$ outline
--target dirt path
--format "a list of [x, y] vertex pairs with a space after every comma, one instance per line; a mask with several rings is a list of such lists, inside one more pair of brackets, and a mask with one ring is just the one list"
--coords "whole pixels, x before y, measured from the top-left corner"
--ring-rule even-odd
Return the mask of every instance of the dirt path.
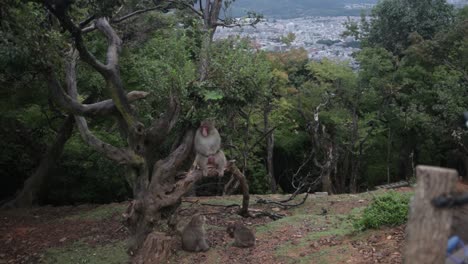
[[[194, 212], [201, 212], [206, 215], [208, 239], [212, 249], [204, 253], [195, 254], [181, 251], [179, 245], [170, 263], [192, 264], [199, 263], [250, 263], [254, 264], [297, 263], [401, 263], [401, 251], [404, 240], [404, 227], [388, 228], [356, 234], [352, 233], [352, 211], [364, 208], [373, 197], [368, 195], [343, 195], [326, 197], [310, 197], [304, 205], [295, 209], [285, 211], [274, 206], [256, 204], [254, 195], [251, 209], [265, 210], [286, 216], [282, 219], [274, 221], [267, 217], [244, 219], [236, 215], [236, 207], [230, 207], [201, 205], [200, 203], [213, 203], [223, 205], [241, 201], [240, 196], [224, 197], [212, 197], [188, 199], [197, 204], [183, 203], [187, 207], [182, 213], [189, 218]], [[20, 210], [0, 211], [0, 264], [9, 263], [40, 263], [47, 251], [58, 248], [72, 247], [77, 241], [91, 247], [96, 247], [100, 245], [112, 245], [117, 241], [122, 242], [128, 237], [128, 233], [121, 223], [121, 215], [127, 203], [106, 205], [87, 205], [76, 207], [43, 207], [28, 211]], [[225, 231], [228, 224], [234, 222], [241, 222], [255, 230], [258, 244], [253, 248], [242, 249], [231, 246], [232, 239], [228, 237]], [[81, 263], [125, 263], [126, 259], [110, 262], [105, 260], [105, 256], [101, 256], [104, 260], [100, 262], [85, 258]], [[98, 250], [98, 254], [113, 254], [104, 252]], [[326, 214], [322, 216], [322, 208], [326, 210]], [[269, 196], [271, 199], [284, 197]], [[79, 254], [80, 249], [72, 249]], [[54, 258], [60, 259], [61, 255]]]

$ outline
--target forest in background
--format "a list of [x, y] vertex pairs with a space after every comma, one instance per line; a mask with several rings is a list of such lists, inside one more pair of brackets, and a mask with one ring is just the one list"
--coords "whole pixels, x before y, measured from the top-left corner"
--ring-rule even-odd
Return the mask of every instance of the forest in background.
[[[167, 156], [181, 140], [187, 127], [196, 127], [201, 119], [215, 116], [227, 157], [237, 161], [237, 165], [248, 179], [251, 193], [270, 193], [276, 191], [272, 178], [278, 183], [278, 192], [325, 191], [336, 193], [365, 191], [379, 184], [412, 178], [415, 164], [427, 164], [457, 168], [461, 175], [466, 175], [468, 168], [468, 151], [462, 115], [468, 104], [468, 9], [455, 9], [442, 0], [381, 1], [372, 11], [371, 19], [348, 23], [345, 34], [353, 36], [361, 42], [362, 50], [355, 55], [361, 69], [354, 71], [346, 64], [325, 60], [319, 62], [308, 60], [306, 51], [300, 49], [282, 53], [269, 53], [256, 50], [248, 40], [235, 38], [213, 42], [208, 51], [203, 49], [202, 22], [188, 10], [175, 6], [165, 6], [113, 25], [123, 42], [118, 68], [126, 92], [137, 91], [150, 93], [144, 99], [133, 102], [132, 108], [145, 126], [164, 116], [173, 95], [177, 95], [180, 105], [180, 117], [153, 154], [154, 161]], [[49, 73], [52, 64], [61, 83], [65, 83], [65, 59], [72, 43], [70, 32], [38, 1], [8, 1], [0, 7], [1, 25], [0, 39], [1, 135], [0, 175], [2, 200], [11, 198], [20, 191], [26, 179], [39, 170], [46, 153], [56, 153], [32, 202], [42, 204], [106, 203], [131, 198], [133, 180], [128, 168], [111, 161], [85, 143], [69, 118], [69, 112], [57, 103], [50, 85]], [[94, 102], [112, 97], [102, 76], [81, 60], [77, 65], [78, 102]], [[99, 139], [114, 146], [123, 147], [129, 144], [119, 116], [87, 118], [90, 131]], [[108, 16], [120, 10], [115, 1], [83, 1], [75, 2], [69, 11], [77, 22], [83, 20], [91, 13]], [[98, 59], [106, 58], [107, 42], [102, 35], [95, 31], [82, 37], [89, 51]], [[207, 52], [210, 60], [204, 80], [200, 81], [198, 74], [199, 59]], [[152, 3], [142, 1], [123, 1], [126, 11], [131, 12]], [[215, 182], [200, 183], [195, 190], [199, 194], [217, 193], [211, 189]], [[62, 149], [53, 147], [57, 141], [66, 141]], [[187, 160], [185, 170], [191, 165]]]

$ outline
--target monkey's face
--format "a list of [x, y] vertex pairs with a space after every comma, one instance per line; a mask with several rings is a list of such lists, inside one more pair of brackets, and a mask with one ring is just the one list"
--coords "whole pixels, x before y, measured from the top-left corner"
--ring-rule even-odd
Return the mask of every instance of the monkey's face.
[[195, 215], [192, 219], [193, 224], [197, 226], [200, 226], [204, 224], [206, 220], [206, 217], [203, 215]]
[[205, 120], [201, 122], [200, 127], [202, 135], [202, 136], [207, 137], [210, 133], [214, 126], [214, 125], [213, 121], [207, 120]]

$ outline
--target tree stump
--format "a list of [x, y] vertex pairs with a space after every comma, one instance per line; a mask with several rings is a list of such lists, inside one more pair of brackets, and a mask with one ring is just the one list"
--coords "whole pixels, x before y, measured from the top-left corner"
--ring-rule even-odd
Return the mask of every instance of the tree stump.
[[416, 191], [411, 204], [409, 219], [406, 232], [407, 234], [407, 245], [405, 249], [404, 263], [408, 264], [417, 263], [445, 263], [445, 253], [452, 222], [452, 210], [435, 208], [431, 203], [432, 199], [446, 193], [450, 193], [454, 189], [458, 174], [455, 170], [428, 166], [417, 166], [416, 170], [417, 176], [417, 184]]
[[147, 236], [145, 241], [138, 255], [134, 258], [132, 263], [137, 264], [144, 264], [165, 263], [170, 255], [171, 254], [171, 250], [175, 248], [174, 246], [176, 241], [174, 237], [168, 236], [166, 234], [159, 232], [152, 232]]

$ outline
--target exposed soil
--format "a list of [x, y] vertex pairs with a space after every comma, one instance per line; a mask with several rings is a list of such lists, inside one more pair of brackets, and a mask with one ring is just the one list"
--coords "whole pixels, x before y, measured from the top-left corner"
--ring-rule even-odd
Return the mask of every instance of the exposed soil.
[[[254, 264], [307, 263], [350, 263], [354, 264], [363, 263], [402, 263], [401, 251], [404, 243], [404, 226], [379, 230], [368, 231], [356, 238], [351, 235], [341, 236], [334, 235], [311, 239], [306, 236], [316, 232], [327, 232], [330, 228], [327, 214], [323, 216], [326, 224], [317, 224], [307, 221], [296, 222], [292, 225], [285, 225], [277, 229], [256, 235], [256, 247], [244, 249], [232, 246], [232, 239], [225, 233], [225, 228], [230, 221], [229, 216], [236, 211], [228, 212], [211, 207], [203, 207], [204, 212], [212, 215], [207, 217], [207, 223], [209, 227], [207, 233], [211, 248], [207, 253], [189, 253], [178, 250], [170, 263], [192, 264], [199, 263], [250, 263]], [[307, 213], [318, 215], [322, 207], [326, 207], [328, 214], [349, 214], [353, 208], [366, 206], [369, 201], [361, 199], [335, 199], [325, 203], [319, 203], [311, 209], [306, 203], [304, 210]], [[250, 219], [235, 219], [249, 227], [261, 226], [273, 220], [265, 217]], [[314, 262], [314, 255], [322, 253], [322, 251], [330, 257], [322, 257], [326, 262]], [[283, 245], [290, 245], [292, 248], [281, 254], [275, 254]], [[292, 215], [290, 211], [279, 210], [273, 207], [269, 209], [281, 214]], [[398, 191], [410, 191], [412, 188], [402, 188]], [[251, 207], [259, 209], [255, 204]], [[204, 198], [198, 198], [202, 203]], [[188, 215], [195, 213], [191, 211]]]
[[[337, 215], [348, 215], [354, 208], [367, 206], [372, 196], [349, 196], [331, 196], [323, 198], [312, 197], [301, 207], [291, 210], [284, 210], [272, 205], [260, 205], [255, 203], [255, 196], [251, 204], [252, 210], [263, 210], [292, 217], [273, 228], [259, 232], [258, 230], [267, 224], [274, 224], [270, 218], [266, 217], [244, 219], [236, 215], [237, 207], [228, 207], [203, 205], [199, 203], [214, 201], [215, 197], [186, 199], [192, 201], [199, 200], [197, 204], [183, 203], [188, 206], [181, 214], [188, 217], [197, 211], [206, 214], [208, 239], [212, 249], [204, 253], [190, 253], [181, 251], [179, 244], [170, 263], [260, 263], [264, 264], [289, 263], [401, 263], [404, 244], [404, 226], [368, 231], [355, 235], [346, 234], [338, 235], [333, 232]], [[93, 245], [100, 245], [126, 239], [129, 234], [121, 222], [121, 214], [117, 212], [105, 218], [99, 219], [72, 217], [97, 209], [100, 205], [84, 205], [76, 207], [43, 207], [30, 210], [20, 210], [0, 211], [0, 263], [38, 263], [45, 251], [50, 248], [63, 247], [80, 241]], [[254, 248], [242, 249], [231, 246], [232, 239], [228, 237], [225, 231], [228, 224], [237, 221], [256, 230], [257, 244]], [[313, 214], [314, 218], [295, 219], [296, 210], [301, 210], [301, 214], [307, 217]], [[397, 191], [408, 191], [412, 188], [401, 188]], [[327, 213], [321, 216], [322, 208], [326, 209]], [[116, 205], [102, 205], [111, 207]]]
[[29, 210], [12, 210], [0, 212], [0, 263], [38, 263], [42, 253], [49, 248], [62, 247], [81, 240], [92, 245], [103, 244], [117, 240], [125, 239], [128, 235], [125, 229], [120, 222], [120, 214], [116, 214], [109, 218], [97, 220], [77, 219], [66, 219], [68, 217], [97, 208], [100, 205], [83, 205], [75, 207], [68, 206], [64, 207], [42, 207]]

